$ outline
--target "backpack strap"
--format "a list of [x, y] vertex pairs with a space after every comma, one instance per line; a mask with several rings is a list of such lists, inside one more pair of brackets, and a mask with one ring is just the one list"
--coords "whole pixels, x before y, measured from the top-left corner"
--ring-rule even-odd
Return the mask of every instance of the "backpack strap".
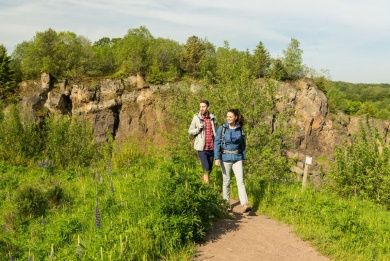
[[225, 139], [224, 139], [226, 128], [223, 124], [222, 126], [222, 130], [221, 137], [222, 141], [221, 139], [221, 152], [223, 152], [223, 148], [225, 144]]

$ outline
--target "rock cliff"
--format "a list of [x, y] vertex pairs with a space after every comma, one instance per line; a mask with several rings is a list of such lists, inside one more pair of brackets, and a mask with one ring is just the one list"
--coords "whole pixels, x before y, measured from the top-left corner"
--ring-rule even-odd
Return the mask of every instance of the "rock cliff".
[[[161, 136], [157, 133], [167, 130], [167, 116], [164, 109], [164, 101], [160, 99], [158, 94], [165, 86], [149, 86], [140, 75], [130, 77], [123, 79], [110, 79], [98, 78], [58, 82], [50, 78], [49, 74], [41, 74], [41, 81], [29, 81], [20, 83], [20, 92], [22, 100], [23, 115], [29, 119], [44, 117], [51, 113], [78, 115], [88, 120], [92, 123], [96, 138], [100, 141], [106, 139], [108, 131], [117, 139], [123, 139], [129, 136], [149, 137], [157, 141], [161, 141]], [[295, 159], [297, 164], [291, 169], [299, 175], [303, 173], [303, 160], [306, 154], [314, 157], [314, 165], [311, 171], [314, 177], [319, 177], [321, 168], [325, 168], [336, 146], [344, 141], [348, 141], [351, 135], [358, 131], [360, 124], [369, 124], [377, 128], [386, 142], [390, 141], [389, 133], [390, 121], [373, 119], [329, 113], [327, 98], [311, 79], [303, 79], [293, 82], [280, 82], [277, 87], [274, 98], [274, 114], [289, 111], [287, 124], [292, 131], [292, 144], [286, 154], [290, 158]], [[274, 122], [270, 121], [272, 130], [279, 127]], [[196, 87], [190, 86], [192, 91]], [[198, 84], [196, 88], [201, 88]]]

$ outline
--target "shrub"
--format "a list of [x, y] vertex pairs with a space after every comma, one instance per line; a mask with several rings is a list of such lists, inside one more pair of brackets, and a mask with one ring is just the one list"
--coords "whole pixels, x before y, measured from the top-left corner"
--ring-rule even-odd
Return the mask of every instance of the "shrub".
[[32, 160], [38, 158], [41, 154], [44, 148], [45, 136], [46, 133], [44, 128], [39, 123], [29, 122], [23, 122], [20, 116], [19, 109], [15, 105], [11, 105], [0, 121], [0, 159], [17, 165], [20, 164], [27, 164]]
[[97, 152], [92, 129], [88, 123], [77, 117], [59, 116], [51, 116], [46, 122], [48, 130], [46, 148], [45, 153], [53, 165], [61, 168], [74, 167], [89, 166], [95, 157]]
[[366, 128], [361, 127], [360, 133], [354, 137], [352, 143], [337, 148], [335, 162], [327, 180], [328, 185], [332, 190], [345, 197], [358, 197], [380, 203], [384, 205], [388, 208], [390, 207], [390, 150], [389, 145], [384, 143], [379, 137], [376, 130], [370, 128]]
[[45, 196], [45, 192], [39, 187], [31, 185], [26, 185], [17, 191], [16, 196], [17, 212], [23, 217], [33, 216], [35, 217], [40, 216], [45, 214], [48, 208], [48, 201]]

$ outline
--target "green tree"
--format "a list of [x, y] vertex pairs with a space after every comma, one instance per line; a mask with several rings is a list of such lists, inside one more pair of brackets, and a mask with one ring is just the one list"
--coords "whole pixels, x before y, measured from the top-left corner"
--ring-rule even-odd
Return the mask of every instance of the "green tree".
[[147, 56], [147, 51], [153, 39], [153, 37], [150, 32], [146, 27], [142, 26], [134, 29], [129, 29], [127, 34], [122, 39], [117, 41], [114, 45], [114, 53], [116, 61], [120, 68], [117, 73], [120, 77], [120, 75], [134, 74], [139, 73], [145, 75], [149, 66]]
[[286, 80], [287, 78], [287, 72], [282, 60], [278, 58], [279, 59], [273, 59], [271, 63], [270, 72], [270, 77], [276, 80], [281, 81]]
[[287, 78], [291, 80], [295, 80], [303, 76], [303, 70], [304, 68], [302, 62], [302, 56], [303, 52], [300, 48], [300, 44], [298, 40], [292, 38], [287, 49], [283, 51], [284, 56], [283, 59], [283, 64], [285, 68], [287, 74]]
[[216, 78], [219, 83], [236, 85], [239, 86], [245, 86], [253, 80], [253, 76], [251, 72], [251, 57], [248, 51], [239, 51], [234, 48], [230, 48], [229, 44], [226, 40], [224, 43], [224, 47], [218, 47], [216, 54], [216, 62], [217, 66], [216, 71]]
[[185, 72], [195, 77], [199, 76], [202, 69], [202, 64], [204, 65], [207, 55], [208, 54], [215, 52], [214, 46], [211, 43], [196, 36], [192, 36], [188, 38], [186, 43], [184, 47], [182, 58], [182, 67]]
[[118, 68], [117, 63], [116, 65], [113, 49], [114, 41], [107, 37], [103, 37], [94, 43], [92, 47], [93, 54], [92, 65], [91, 63], [90, 73], [94, 75], [99, 75], [103, 76], [105, 75], [109, 75], [115, 72]]
[[271, 64], [271, 58], [269, 53], [262, 42], [260, 41], [258, 45], [256, 47], [253, 58], [254, 62], [253, 67], [254, 65], [254, 72], [257, 78], [265, 77]]
[[148, 64], [150, 65], [148, 69], [147, 75], [147, 79], [150, 83], [154, 83], [159, 84], [168, 81], [172, 81], [176, 79], [180, 76], [180, 62], [182, 50], [182, 46], [178, 42], [167, 39], [161, 38], [156, 39], [152, 40], [147, 51]]
[[47, 72], [57, 77], [73, 77], [82, 75], [88, 72], [91, 56], [92, 55], [90, 42], [85, 38], [74, 33], [70, 32], [60, 32], [58, 33], [52, 29], [48, 29], [47, 31], [37, 33], [31, 41], [24, 42], [18, 45], [17, 46], [13, 54], [14, 58], [20, 66], [23, 78], [26, 79], [36, 78], [41, 72]]
[[15, 75], [15, 73], [12, 68], [11, 63], [11, 57], [7, 55], [7, 51], [5, 47], [2, 45], [0, 45], [0, 100], [2, 100], [9, 96], [14, 90], [16, 86]]

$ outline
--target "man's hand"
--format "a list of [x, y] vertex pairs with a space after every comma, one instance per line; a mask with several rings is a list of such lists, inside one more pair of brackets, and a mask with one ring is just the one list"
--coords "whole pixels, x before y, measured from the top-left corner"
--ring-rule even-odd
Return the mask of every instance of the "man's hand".
[[217, 166], [221, 166], [221, 160], [217, 159], [215, 161], [215, 165]]

